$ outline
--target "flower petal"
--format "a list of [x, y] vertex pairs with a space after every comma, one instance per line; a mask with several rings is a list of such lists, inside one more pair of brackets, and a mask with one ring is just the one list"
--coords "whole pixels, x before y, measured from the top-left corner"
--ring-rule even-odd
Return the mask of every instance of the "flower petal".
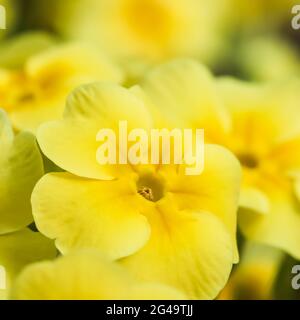
[[56, 240], [56, 245], [61, 252], [66, 253], [74, 248], [91, 247], [98, 248], [111, 257], [118, 258], [126, 256], [135, 252], [142, 247], [149, 238], [150, 230], [147, 219], [139, 213], [139, 201], [141, 197], [137, 194], [134, 183], [127, 177], [112, 181], [99, 181], [81, 178], [65, 173], [53, 173], [45, 176], [40, 180], [33, 191], [32, 200], [33, 212], [36, 224], [39, 230], [48, 237]]
[[28, 229], [24, 229], [21, 231], [0, 236], [0, 265], [5, 268], [7, 290], [0, 290], [0, 298], [6, 298], [12, 282], [21, 270], [27, 265], [31, 263], [45, 259], [54, 259], [57, 253], [53, 241], [46, 238], [39, 233], [31, 231]]
[[274, 83], [264, 85], [244, 82], [230, 78], [222, 78], [217, 81], [218, 90], [224, 102], [232, 117], [233, 128], [232, 135], [235, 140], [235, 146], [229, 141], [231, 148], [238, 152], [242, 149], [249, 153], [264, 156], [270, 152], [270, 148], [300, 135], [300, 126], [297, 120], [299, 112], [299, 95], [300, 81], [293, 81], [285, 83], [274, 84]]
[[186, 128], [205, 128], [206, 139], [211, 139], [215, 136], [216, 132], [221, 133], [227, 131], [230, 126], [230, 121], [228, 115], [218, 99], [212, 76], [207, 69], [195, 61], [186, 59], [178, 59], [165, 64], [148, 73], [145, 78], [141, 83], [141, 86], [153, 101], [154, 105], [158, 108], [167, 121], [175, 127], [178, 126]]
[[[125, 172], [131, 171], [131, 167], [124, 165], [101, 165], [97, 162], [96, 157], [97, 150], [100, 145], [96, 140], [96, 136], [100, 129], [107, 128], [118, 131], [119, 121], [127, 121], [128, 125], [128, 130], [135, 128], [140, 128], [147, 129], [151, 128], [152, 122], [150, 115], [142, 102], [135, 97], [130, 91], [113, 84], [98, 83], [81, 87], [73, 92], [69, 98], [66, 107], [64, 120], [60, 121], [46, 123], [39, 128], [37, 136], [41, 148], [47, 157], [60, 167], [74, 174], [85, 177], [101, 179], [111, 179], [116, 177]], [[55, 136], [52, 132], [56, 132]]]
[[213, 214], [202, 212], [185, 212], [176, 210], [173, 204], [173, 197], [170, 197], [160, 202], [151, 209], [144, 213], [146, 215], [151, 226], [151, 235], [150, 239], [144, 247], [135, 254], [119, 261], [143, 281], [157, 281], [172, 286], [186, 293], [189, 298], [198, 299], [213, 299], [225, 285], [232, 267], [233, 255], [233, 249], [230, 235], [220, 220]]
[[0, 221], [0, 234], [16, 231], [25, 227], [33, 221], [30, 202], [31, 193], [35, 184], [43, 174], [43, 161], [34, 136], [26, 132], [22, 132], [14, 137], [9, 121], [4, 112], [0, 110], [0, 147], [1, 151], [0, 158]]
[[269, 213], [270, 207], [269, 200], [266, 194], [260, 190], [256, 188], [252, 187], [246, 187], [246, 186], [241, 189], [241, 191], [239, 203], [240, 207], [244, 207], [244, 208], [256, 211], [258, 213], [265, 214]]
[[285, 183], [281, 183], [277, 179], [275, 183], [266, 179], [262, 188], [262, 189], [269, 198], [270, 209], [268, 214], [262, 215], [250, 210], [242, 209], [239, 215], [239, 225], [242, 231], [248, 239], [276, 247], [281, 249], [287, 252], [296, 258], [300, 259], [300, 236], [299, 232], [300, 226], [300, 214], [299, 216], [300, 205], [293, 193], [292, 187]]
[[235, 262], [238, 262], [238, 254], [236, 244], [236, 231], [237, 211], [239, 192], [241, 181], [241, 173], [240, 164], [233, 154], [223, 147], [215, 145], [205, 145], [204, 152], [204, 171], [199, 175], [187, 176], [185, 173], [185, 166], [181, 166], [179, 170], [175, 171], [167, 170], [165, 176], [170, 187], [169, 191], [174, 195], [174, 200], [180, 210], [207, 211], [217, 216], [224, 224], [231, 235], [233, 246], [236, 247]]
[[106, 259], [96, 250], [87, 249], [71, 253], [70, 255], [60, 258], [53, 262], [43, 262], [32, 265], [25, 269], [17, 280], [12, 293], [12, 297], [16, 299], [37, 300], [105, 300], [144, 299], [183, 299], [185, 295], [172, 288], [158, 284], [150, 283], [139, 283], [124, 269], [118, 265]]

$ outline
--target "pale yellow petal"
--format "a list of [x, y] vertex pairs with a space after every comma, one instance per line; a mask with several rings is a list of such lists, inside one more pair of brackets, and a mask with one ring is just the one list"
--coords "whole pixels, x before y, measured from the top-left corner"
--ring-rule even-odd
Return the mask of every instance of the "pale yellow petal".
[[269, 200], [270, 208], [268, 214], [262, 215], [250, 210], [241, 209], [239, 216], [239, 226], [246, 237], [252, 240], [277, 247], [287, 252], [294, 257], [299, 259], [300, 255], [300, 235], [299, 231], [300, 227], [300, 205], [293, 193], [292, 186], [278, 183], [272, 184], [273, 183], [266, 180], [267, 188], [263, 189]]
[[220, 220], [213, 214], [202, 212], [190, 212], [178, 211], [172, 203], [173, 197], [169, 197], [159, 202], [150, 210], [145, 213], [151, 226], [151, 235], [150, 239], [144, 247], [135, 254], [121, 260], [121, 264], [125, 266], [131, 271], [140, 279], [144, 281], [157, 281], [174, 287], [184, 292], [189, 298], [198, 299], [214, 299], [226, 283], [231, 270], [234, 252], [230, 235]]
[[0, 298], [6, 298], [13, 282], [21, 270], [27, 265], [34, 262], [46, 259], [54, 259], [57, 253], [54, 243], [37, 232], [30, 231], [29, 229], [24, 229], [21, 231], [0, 236], [0, 266], [4, 266], [6, 281], [5, 280], [6, 290], [0, 290]]
[[61, 258], [53, 262], [43, 262], [32, 265], [25, 269], [17, 280], [12, 293], [12, 297], [16, 299], [43, 300], [102, 300], [147, 299], [185, 299], [185, 295], [173, 288], [156, 283], [145, 283], [136, 281], [127, 271], [117, 264], [106, 259], [100, 252], [93, 250], [82, 250]]
[[[134, 128], [140, 128], [147, 129], [151, 128], [152, 122], [150, 115], [143, 103], [127, 90], [116, 85], [105, 83], [99, 83], [85, 86], [74, 91], [68, 99], [64, 120], [46, 123], [39, 128], [38, 133], [38, 140], [42, 150], [47, 157], [60, 167], [79, 176], [102, 179], [111, 179], [125, 172], [132, 171], [127, 165], [101, 165], [97, 162], [96, 157], [97, 150], [101, 143], [96, 141], [96, 136], [100, 129], [106, 128], [114, 130], [118, 136], [119, 121], [127, 121], [128, 127], [128, 132]], [[52, 132], [56, 132], [55, 136]]]
[[141, 83], [141, 86], [165, 118], [169, 122], [175, 127], [194, 128], [203, 128], [207, 139], [213, 139], [217, 133], [221, 134], [227, 131], [230, 127], [230, 119], [226, 111], [221, 104], [219, 100], [212, 76], [207, 69], [196, 61], [185, 59], [179, 59], [167, 63], [149, 72]]
[[66, 253], [75, 248], [93, 247], [98, 248], [111, 257], [116, 258], [124, 257], [137, 251], [145, 244], [149, 237], [150, 229], [146, 218], [140, 214], [139, 205], [140, 197], [137, 193], [133, 178], [127, 177], [112, 181], [100, 181], [80, 178], [67, 173], [53, 173], [45, 176], [40, 180], [33, 191], [32, 200], [33, 213], [38, 229], [49, 238], [56, 239], [56, 245], [61, 252]]
[[[185, 172], [185, 166], [181, 166], [177, 171], [166, 168], [165, 177], [169, 185], [169, 191], [174, 194], [174, 199], [179, 209], [184, 210], [189, 209], [195, 211], [208, 211], [217, 216], [224, 224], [231, 235], [233, 246], [236, 247], [236, 228], [237, 210], [241, 180], [241, 169], [238, 161], [231, 152], [221, 146], [213, 145], [205, 145], [204, 152], [204, 171], [199, 175], [195, 175], [187, 176]], [[235, 262], [238, 262], [238, 253], [236, 248], [235, 257]]]
[[35, 184], [42, 175], [44, 171], [42, 158], [34, 136], [26, 132], [21, 132], [14, 137], [9, 121], [4, 112], [0, 110], [0, 147], [1, 151], [0, 156], [0, 234], [16, 231], [25, 227], [30, 224], [33, 220], [30, 201], [31, 193]]

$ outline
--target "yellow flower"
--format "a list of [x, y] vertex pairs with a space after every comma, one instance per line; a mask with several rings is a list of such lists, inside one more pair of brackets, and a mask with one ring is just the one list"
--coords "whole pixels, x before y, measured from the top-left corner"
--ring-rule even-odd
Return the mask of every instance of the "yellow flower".
[[229, 281], [219, 297], [222, 300], [263, 300], [272, 299], [274, 286], [284, 257], [283, 252], [275, 248], [257, 244], [251, 242], [246, 244], [242, 254], [241, 261], [231, 276]]
[[37, 127], [45, 121], [53, 120], [61, 117], [63, 112], [65, 98], [70, 91], [81, 84], [91, 82], [98, 80], [121, 81], [121, 75], [119, 70], [103, 57], [100, 56], [90, 48], [79, 44], [67, 44], [50, 49], [37, 54], [27, 59], [22, 69], [14, 70], [0, 69], [0, 97], [1, 105], [9, 114], [16, 130], [25, 129], [35, 132]]
[[0, 198], [0, 235], [19, 230], [30, 224], [33, 220], [30, 201], [31, 193], [35, 184], [44, 173], [42, 158], [34, 136], [28, 132], [24, 132], [14, 135], [11, 125], [5, 113], [0, 108]]
[[185, 299], [184, 294], [170, 287], [158, 283], [140, 282], [138, 281], [116, 263], [110, 261], [103, 257], [98, 251], [86, 249], [75, 252], [51, 262], [47, 261], [37, 263], [27, 267], [18, 278], [12, 291], [12, 298], [26, 300], [130, 300], [138, 299], [145, 300], [157, 299], [161, 300], [172, 300]]
[[180, 55], [199, 56], [204, 60], [208, 61], [219, 52], [218, 48], [222, 37], [221, 21], [224, 10], [224, 0], [207, 1], [201, 0], [102, 0], [81, 1], [67, 0], [63, 2], [56, 0], [56, 13], [53, 18], [59, 31], [72, 38], [98, 43], [101, 48], [110, 54], [123, 60], [135, 61], [139, 59], [147, 61], [158, 61]]
[[40, 233], [31, 231], [28, 229], [24, 229], [17, 232], [4, 235], [0, 235], [0, 267], [2, 271], [0, 281], [0, 299], [7, 299], [12, 285], [16, 277], [27, 264], [46, 259], [54, 259], [56, 255], [56, 249], [53, 242], [40, 234]]
[[[239, 217], [241, 229], [248, 238], [281, 248], [295, 257], [300, 257], [300, 209], [299, 202], [295, 196], [295, 184], [299, 180], [300, 156], [299, 94], [300, 82], [296, 80], [288, 81], [284, 84], [250, 84], [227, 78], [216, 81], [209, 89], [198, 83], [194, 72], [199, 66], [197, 62], [180, 60], [162, 66], [151, 72], [142, 83], [142, 86], [161, 111], [165, 117], [173, 121], [175, 127], [182, 127], [187, 122], [189, 127], [202, 127], [206, 129], [206, 138], [215, 143], [222, 144], [233, 152], [241, 162], [243, 168], [242, 191], [240, 197], [240, 205], [243, 209]], [[217, 114], [211, 107], [212, 101], [206, 101], [207, 92], [213, 91], [223, 102], [228, 110], [219, 109]], [[195, 98], [202, 95], [201, 103]], [[206, 113], [200, 107], [205, 104]]]
[[[38, 141], [45, 155], [55, 163], [70, 173], [58, 173], [45, 175], [36, 186], [32, 196], [33, 212], [38, 229], [47, 236], [56, 240], [57, 247], [64, 254], [74, 248], [95, 247], [105, 252], [110, 258], [117, 259], [140, 279], [147, 281], [156, 281], [170, 285], [183, 291], [190, 297], [203, 299], [214, 298], [226, 283], [233, 263], [237, 261], [235, 232], [236, 228], [236, 212], [240, 179], [240, 166], [235, 157], [228, 151], [222, 147], [214, 145], [205, 145], [205, 166], [202, 175], [189, 176], [185, 175], [185, 165], [100, 165], [96, 160], [96, 152], [99, 145], [95, 138], [100, 128], [115, 128], [120, 120], [128, 120], [128, 128], [140, 128], [147, 129], [156, 128], [159, 118], [156, 111], [147, 104], [136, 89], [128, 90], [115, 85], [102, 83], [81, 87], [69, 97], [65, 111], [63, 120], [46, 123], [38, 129]], [[193, 94], [189, 101], [202, 110], [204, 115], [215, 111], [217, 117], [219, 110], [211, 85], [210, 74], [202, 67], [187, 64], [186, 72], [190, 74], [192, 87], [198, 85], [205, 89], [201, 93], [186, 87], [179, 88]], [[178, 79], [166, 78], [162, 75], [160, 79], [170, 86]], [[185, 92], [177, 91], [172, 92], [177, 99], [181, 99]], [[144, 194], [146, 188], [151, 196]]]
[[242, 209], [239, 218], [240, 226], [244, 234], [250, 239], [281, 248], [296, 258], [300, 258], [300, 204], [295, 195], [295, 184], [299, 178], [300, 160], [300, 125], [298, 120], [299, 116], [299, 91], [300, 85], [299, 81], [288, 81], [284, 84], [254, 85], [227, 78], [218, 81], [219, 91], [232, 117], [232, 129], [230, 134], [223, 139], [224, 144], [236, 154], [243, 166], [243, 179], [240, 203]]

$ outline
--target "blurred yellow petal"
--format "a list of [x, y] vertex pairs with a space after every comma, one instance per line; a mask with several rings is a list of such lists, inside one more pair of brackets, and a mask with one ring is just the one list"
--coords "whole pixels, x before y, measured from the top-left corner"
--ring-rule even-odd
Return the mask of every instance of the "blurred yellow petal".
[[230, 128], [230, 119], [228, 115], [218, 99], [217, 93], [212, 76], [206, 68], [195, 61], [186, 59], [178, 59], [165, 64], [149, 72], [141, 83], [141, 86], [153, 101], [154, 106], [156, 106], [170, 125], [191, 128], [205, 128], [205, 138], [208, 142], [215, 137], [216, 132], [220, 135], [225, 132]]
[[239, 224], [243, 233], [251, 240], [261, 242], [282, 249], [297, 259], [300, 255], [300, 235], [299, 231], [300, 227], [300, 203], [296, 200], [290, 185], [287, 186], [283, 183], [279, 181], [273, 185], [271, 181], [265, 180], [266, 185], [262, 188], [269, 199], [270, 207], [268, 214], [262, 215], [254, 212], [250, 210], [242, 209], [239, 215]]
[[[15, 129], [20, 130], [25, 129], [35, 133], [39, 125], [46, 121], [59, 119], [62, 117], [66, 99], [68, 94], [74, 89], [81, 85], [92, 82], [105, 80], [117, 83], [121, 81], [123, 76], [118, 68], [104, 56], [98, 54], [96, 50], [92, 47], [77, 43], [71, 43], [54, 47], [32, 55], [25, 61], [23, 66], [15, 70], [8, 71], [4, 69], [0, 78], [0, 93], [1, 105], [10, 115]], [[6, 77], [2, 76], [6, 72]]]
[[144, 247], [135, 254], [119, 261], [136, 275], [139, 279], [149, 281], [156, 281], [170, 285], [186, 293], [189, 298], [198, 299], [213, 299], [225, 285], [232, 267], [233, 255], [232, 242], [229, 234], [220, 220], [210, 213], [200, 212], [188, 212], [176, 210], [172, 203], [173, 198], [162, 200], [155, 206], [145, 213], [151, 226], [151, 235], [150, 239]]
[[58, 89], [65, 87], [69, 89], [69, 90], [81, 84], [92, 82], [101, 77], [107, 81], [118, 82], [122, 81], [122, 75], [120, 69], [115, 66], [108, 58], [102, 55], [91, 46], [80, 43], [70, 43], [64, 45], [58, 46], [40, 53], [40, 54], [30, 57], [25, 65], [25, 72], [34, 79], [42, 81], [44, 85], [51, 84], [57, 86]]
[[84, 40], [97, 45], [104, 51], [122, 61], [128, 62], [129, 58], [154, 63], [178, 56], [200, 57], [203, 62], [212, 62], [219, 54], [224, 42], [223, 35], [225, 30], [221, 24], [226, 7], [226, 1], [216, 0], [212, 3], [204, 0], [166, 0], [162, 1], [156, 0], [89, 0], [88, 7], [85, 1], [65, 0], [63, 4], [59, 1], [53, 0], [56, 6], [51, 21], [55, 28], [68, 38]]
[[300, 202], [300, 182], [298, 179], [295, 183], [295, 187], [294, 185], [295, 189], [296, 196]]
[[[41, 148], [44, 154], [60, 167], [74, 174], [85, 177], [101, 179], [111, 179], [120, 176], [121, 173], [131, 172], [131, 168], [126, 165], [100, 165], [96, 160], [96, 153], [100, 143], [96, 141], [97, 132], [102, 128], [106, 128], [117, 130], [119, 125], [119, 121], [127, 120], [128, 126], [128, 131], [134, 128], [150, 129], [152, 122], [149, 112], [141, 101], [136, 98], [134, 94], [116, 85], [105, 83], [99, 83], [80, 87], [71, 94], [68, 100], [63, 120], [44, 124], [38, 129], [38, 140]], [[52, 132], [56, 132], [55, 136]]]
[[136, 299], [166, 299], [170, 300], [185, 299], [184, 294], [170, 287], [157, 283], [149, 283], [139, 282], [117, 264], [109, 261], [102, 256], [98, 251], [90, 250], [82, 250], [64, 257], [60, 258], [53, 262], [43, 262], [31, 265], [24, 270], [17, 280], [12, 292], [12, 298], [24, 300], [113, 300]]
[[47, 33], [39, 31], [32, 31], [19, 34], [12, 38], [10, 38], [5, 41], [1, 42], [0, 47], [0, 64], [1, 68], [12, 68], [10, 69], [22, 68], [27, 59], [33, 55], [41, 51], [45, 50], [49, 48], [56, 43], [55, 39]]
[[243, 208], [249, 209], [257, 212], [258, 213], [266, 214], [269, 212], [270, 208], [270, 204], [267, 195], [258, 189], [251, 187], [243, 187], [240, 193], [240, 196], [239, 205]]
[[278, 164], [279, 169], [284, 173], [291, 176], [300, 174], [300, 134], [297, 138], [289, 140], [274, 147], [272, 151], [269, 156], [270, 161], [275, 159]]
[[139, 203], [140, 197], [137, 193], [133, 178], [128, 177], [112, 181], [99, 181], [79, 178], [67, 173], [53, 173], [45, 176], [40, 180], [34, 190], [32, 198], [33, 212], [36, 224], [39, 230], [48, 237], [56, 240], [56, 245], [61, 252], [66, 253], [73, 248], [95, 247], [100, 249], [113, 258], [118, 258], [126, 256], [135, 252], [143, 246], [149, 238], [150, 230], [147, 220], [140, 213]]
[[274, 286], [277, 281], [277, 277], [283, 260], [285, 256], [282, 250], [272, 247], [250, 242], [247, 242], [244, 246], [240, 264], [237, 267], [233, 272], [229, 281], [219, 297], [220, 300], [268, 300], [273, 299]]
[[255, 84], [229, 78], [222, 78], [217, 82], [219, 92], [222, 97], [224, 102], [232, 117], [232, 121], [233, 125], [232, 134], [234, 141], [229, 143], [231, 148], [235, 148], [237, 153], [245, 151], [259, 155], [267, 155], [272, 147], [296, 137], [300, 135], [300, 126], [297, 120], [299, 113], [299, 95], [300, 81], [287, 81], [286, 83], [266, 84]]
[[31, 193], [35, 184], [43, 174], [43, 163], [41, 155], [34, 136], [26, 132], [21, 132], [14, 137], [10, 123], [5, 113], [0, 109], [0, 147], [1, 151], [0, 156], [0, 219], [0, 234], [16, 231], [25, 227], [33, 221], [30, 202]]
[[8, 292], [11, 287], [11, 285], [21, 270], [27, 265], [34, 262], [46, 259], [54, 259], [57, 253], [53, 241], [46, 238], [39, 233], [31, 231], [28, 229], [22, 229], [24, 230], [4, 235], [0, 235], [0, 266], [5, 267], [6, 283], [6, 290], [0, 290], [0, 298], [7, 298]]

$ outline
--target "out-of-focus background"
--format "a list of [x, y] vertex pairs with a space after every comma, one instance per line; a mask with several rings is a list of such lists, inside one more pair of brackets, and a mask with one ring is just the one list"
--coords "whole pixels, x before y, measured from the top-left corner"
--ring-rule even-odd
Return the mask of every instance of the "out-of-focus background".
[[[91, 45], [100, 53], [106, 56], [122, 69], [124, 76], [123, 84], [127, 86], [136, 84], [145, 71], [153, 66], [176, 57], [192, 57], [209, 66], [215, 75], [232, 75], [241, 79], [258, 82], [267, 82], [300, 77], [300, 30], [293, 29], [291, 21], [296, 16], [292, 12], [293, 6], [300, 2], [295, 0], [124, 0], [0, 0], [0, 4], [6, 8], [7, 30], [0, 30], [0, 68], [14, 69], [20, 67], [28, 57], [60, 43], [74, 41]], [[247, 242], [240, 234], [241, 263], [236, 266], [227, 286], [220, 295], [219, 299], [299, 299], [300, 290], [294, 290], [291, 286], [292, 276], [292, 266], [300, 263], [279, 250]]]
[[[134, 78], [151, 65], [173, 57], [186, 56], [194, 57], [209, 65], [216, 74], [232, 74], [244, 79], [263, 81], [299, 74], [300, 67], [299, 48], [300, 31], [291, 28], [292, 8], [298, 0], [213, 0], [209, 1], [201, 0], [99, 0], [0, 0], [7, 10], [7, 32], [1, 31], [1, 59], [6, 59], [6, 40], [27, 31], [45, 31], [56, 41], [77, 40], [90, 42], [122, 64]], [[34, 47], [45, 46], [47, 40], [34, 39]]]

